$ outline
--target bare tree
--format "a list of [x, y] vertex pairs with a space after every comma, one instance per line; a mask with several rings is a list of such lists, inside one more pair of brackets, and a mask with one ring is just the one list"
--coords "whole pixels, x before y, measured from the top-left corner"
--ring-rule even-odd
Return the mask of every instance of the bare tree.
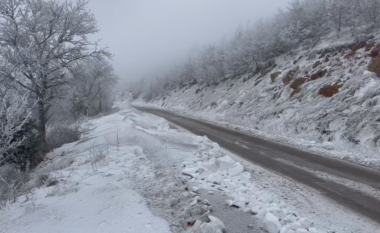
[[365, 19], [367, 22], [372, 24], [372, 27], [376, 26], [378, 24], [378, 20], [380, 15], [380, 1], [378, 0], [363, 0], [362, 2], [363, 6], [363, 10], [362, 14], [363, 14]]
[[335, 29], [337, 33], [338, 38], [340, 37], [340, 33], [343, 26], [344, 25], [345, 17], [348, 12], [349, 7], [348, 4], [347, 0], [330, 0], [329, 5], [330, 3], [328, 10], [329, 8], [329, 14], [331, 22], [334, 26]]
[[67, 0], [63, 2], [46, 0], [1, 0], [0, 5], [0, 56], [1, 61], [0, 74], [31, 93], [37, 102], [38, 127], [42, 152], [46, 152], [46, 124], [49, 118], [50, 101], [55, 98], [53, 89], [68, 83], [67, 69], [71, 67], [77, 62], [90, 57], [109, 56], [108, 52], [104, 49], [97, 49], [97, 43], [90, 42], [87, 36], [98, 31], [95, 18], [87, 8], [88, 1], [80, 0], [73, 4]]

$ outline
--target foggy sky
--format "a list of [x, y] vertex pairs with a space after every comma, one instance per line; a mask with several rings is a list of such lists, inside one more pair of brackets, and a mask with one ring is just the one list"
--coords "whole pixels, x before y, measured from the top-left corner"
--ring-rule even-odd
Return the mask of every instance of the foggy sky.
[[248, 21], [252, 23], [261, 18], [266, 18], [276, 13], [278, 8], [286, 8], [288, 0], [90, 0], [90, 8], [97, 18], [100, 33], [95, 36], [102, 39], [102, 44], [109, 46], [110, 50], [114, 55], [112, 62], [118, 75], [123, 82], [136, 80], [148, 74], [163, 70], [186, 59], [191, 52], [208, 44], [219, 43], [223, 38], [230, 39], [239, 25], [246, 26]]

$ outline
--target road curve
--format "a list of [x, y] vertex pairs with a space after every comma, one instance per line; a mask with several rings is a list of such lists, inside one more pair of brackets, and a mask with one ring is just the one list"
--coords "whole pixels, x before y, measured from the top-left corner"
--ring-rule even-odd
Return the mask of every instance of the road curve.
[[198, 120], [182, 116], [166, 111], [154, 109], [136, 107], [137, 109], [162, 117], [171, 122], [197, 135], [206, 136], [213, 141], [217, 142], [222, 147], [254, 163], [318, 190], [324, 195], [364, 216], [369, 218], [380, 224], [380, 200], [367, 194], [328, 179], [323, 179], [317, 176], [313, 171], [319, 171], [368, 185], [380, 190], [380, 172], [357, 165], [311, 153], [274, 142], [215, 125]]

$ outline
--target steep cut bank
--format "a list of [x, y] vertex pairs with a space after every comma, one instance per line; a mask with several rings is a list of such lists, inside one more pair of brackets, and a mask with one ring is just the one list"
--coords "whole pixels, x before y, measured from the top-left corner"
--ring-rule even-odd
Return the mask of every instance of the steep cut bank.
[[379, 152], [380, 140], [380, 34], [376, 33], [355, 38], [348, 34], [337, 40], [332, 34], [321, 39], [319, 43], [312, 47], [304, 46], [276, 58], [267, 63], [267, 67], [257, 74], [249, 73], [209, 85], [202, 85], [192, 82], [181, 88], [177, 88], [163, 96], [157, 97], [147, 102], [141, 96], [135, 100], [135, 104], [175, 111], [182, 114], [236, 127], [285, 143], [289, 143], [299, 147], [332, 156], [341, 158], [378, 169], [380, 169], [380, 156]]

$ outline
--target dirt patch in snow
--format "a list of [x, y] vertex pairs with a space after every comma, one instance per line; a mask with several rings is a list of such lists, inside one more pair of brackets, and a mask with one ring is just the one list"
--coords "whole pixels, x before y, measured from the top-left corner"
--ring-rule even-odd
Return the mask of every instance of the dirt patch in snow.
[[326, 86], [324, 87], [319, 90], [319, 94], [324, 96], [327, 97], [332, 97], [337, 94], [339, 93], [339, 88], [340, 88], [344, 85], [338, 84], [336, 85]]
[[276, 73], [272, 73], [270, 77], [271, 77], [272, 83], [275, 82], [276, 78], [282, 73], [280, 72], [274, 72]]
[[293, 89], [297, 89], [306, 82], [306, 78], [298, 78], [294, 80], [290, 85], [291, 88]]
[[283, 82], [285, 86], [289, 85], [292, 80], [293, 80], [296, 73], [296, 70], [292, 70], [290, 71], [289, 71], [285, 77], [284, 76]]
[[294, 89], [290, 96], [291, 97], [292, 97], [297, 94], [301, 92], [302, 89], [301, 88], [297, 88], [295, 89]]
[[380, 57], [374, 57], [368, 68], [369, 71], [372, 72], [376, 73], [377, 76], [380, 77]]
[[324, 76], [327, 72], [327, 70], [323, 69], [321, 69], [311, 75], [310, 79], [312, 80], [316, 80], [321, 78], [324, 77]]

